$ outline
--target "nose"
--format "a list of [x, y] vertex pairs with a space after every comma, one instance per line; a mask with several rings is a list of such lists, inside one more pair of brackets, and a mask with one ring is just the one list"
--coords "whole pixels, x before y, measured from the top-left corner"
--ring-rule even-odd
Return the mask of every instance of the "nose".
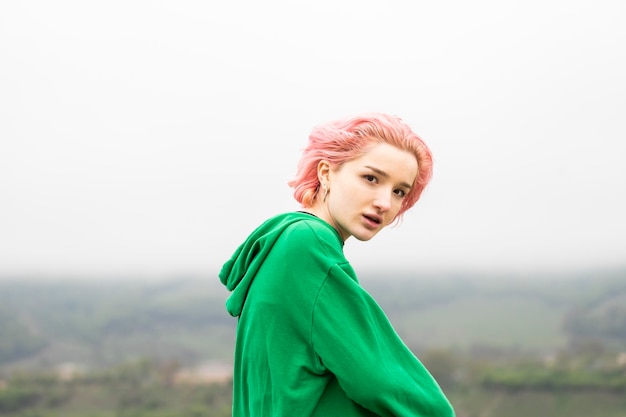
[[382, 190], [377, 193], [374, 201], [374, 205], [378, 211], [382, 212], [386, 212], [390, 210], [391, 206], [391, 192], [387, 190]]

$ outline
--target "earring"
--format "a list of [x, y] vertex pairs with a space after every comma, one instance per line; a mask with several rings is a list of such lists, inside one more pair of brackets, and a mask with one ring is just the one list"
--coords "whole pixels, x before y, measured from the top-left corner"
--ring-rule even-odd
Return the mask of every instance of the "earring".
[[328, 195], [329, 191], [329, 189], [325, 187], [327, 186], [325, 185], [323, 186], [324, 192], [323, 202], [326, 202], [326, 199]]

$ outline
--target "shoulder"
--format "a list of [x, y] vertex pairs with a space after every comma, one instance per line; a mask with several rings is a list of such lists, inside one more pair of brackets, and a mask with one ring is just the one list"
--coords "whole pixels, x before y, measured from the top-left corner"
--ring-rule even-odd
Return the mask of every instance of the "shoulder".
[[299, 256], [306, 253], [312, 254], [316, 253], [323, 256], [333, 258], [338, 262], [345, 260], [343, 253], [343, 242], [339, 235], [334, 228], [324, 221], [310, 214], [299, 212], [295, 212], [282, 215], [274, 220], [284, 224], [280, 229], [280, 235], [277, 240], [274, 249], [289, 255], [299, 254]]
[[343, 247], [343, 243], [337, 232], [329, 224], [322, 220], [311, 215], [305, 214], [306, 217], [303, 217], [289, 225], [284, 232], [285, 236], [302, 242], [311, 243], [317, 242], [342, 248]]

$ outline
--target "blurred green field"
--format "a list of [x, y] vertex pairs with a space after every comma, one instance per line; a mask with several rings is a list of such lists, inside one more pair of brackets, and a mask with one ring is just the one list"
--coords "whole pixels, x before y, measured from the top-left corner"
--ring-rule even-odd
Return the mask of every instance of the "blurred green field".
[[440, 347], [444, 346], [463, 350], [484, 346], [501, 348], [540, 351], [551, 351], [562, 347], [566, 344], [567, 336], [562, 327], [562, 321], [567, 308], [547, 304], [539, 300], [513, 294], [496, 298], [478, 294], [465, 297], [453, 301], [432, 306], [427, 309], [410, 312], [405, 315], [393, 315], [393, 309], [390, 319], [397, 324], [397, 330], [409, 345], [427, 348]]
[[[213, 361], [229, 368], [235, 341], [236, 320], [226, 313], [224, 304], [228, 294], [215, 277], [181, 277], [156, 280], [98, 280], [0, 279], [0, 414], [9, 417], [131, 417], [229, 417], [230, 381], [181, 384], [173, 382], [180, 373], [197, 372], [203, 364]], [[389, 282], [376, 276], [363, 276], [360, 282], [377, 300], [405, 341], [441, 383], [461, 417], [504, 417], [539, 416], [562, 417], [626, 417], [626, 286], [626, 270], [565, 277], [448, 276], [414, 277], [406, 275]], [[59, 379], [63, 369], [73, 371], [70, 379]]]
[[[113, 365], [138, 358], [177, 359], [188, 365], [216, 359], [227, 361], [232, 359], [236, 321], [226, 313], [224, 303], [228, 294], [216, 278], [187, 277], [174, 279], [89, 281], [85, 280], [0, 280], [0, 369], [24, 367], [45, 368], [68, 362], [78, 363], [87, 368]], [[620, 271], [600, 276], [553, 279], [538, 277], [524, 279], [489, 277], [436, 277], [416, 278], [406, 276], [387, 282], [371, 277], [362, 277], [362, 284], [377, 300], [407, 344], [416, 351], [437, 348], [466, 352], [489, 349], [549, 354], [565, 348], [580, 339], [590, 338], [620, 348], [626, 339], [626, 306], [621, 302], [626, 296], [626, 273]]]

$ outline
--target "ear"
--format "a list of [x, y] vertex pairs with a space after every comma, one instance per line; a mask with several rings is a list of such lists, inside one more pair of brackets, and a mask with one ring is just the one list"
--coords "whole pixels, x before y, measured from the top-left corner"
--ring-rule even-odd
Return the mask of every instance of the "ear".
[[317, 173], [318, 179], [322, 188], [328, 188], [330, 181], [330, 173], [331, 169], [330, 164], [328, 160], [320, 160], [319, 164], [318, 162]]

